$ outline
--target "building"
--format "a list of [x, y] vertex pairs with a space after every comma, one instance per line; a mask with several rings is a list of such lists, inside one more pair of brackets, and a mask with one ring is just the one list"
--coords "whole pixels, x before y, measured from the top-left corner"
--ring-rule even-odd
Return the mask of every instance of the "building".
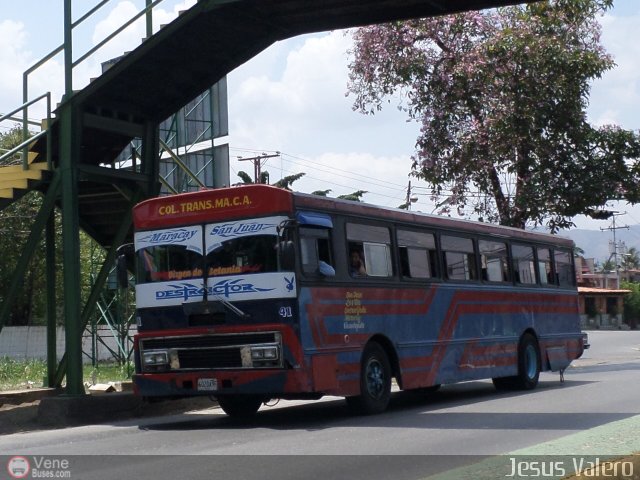
[[619, 288], [620, 280], [631, 280], [633, 272], [612, 271], [602, 272], [596, 272], [594, 259], [587, 259], [577, 256], [575, 260], [576, 268], [576, 277], [579, 295], [579, 305], [581, 317], [582, 327], [586, 329], [628, 329], [628, 325], [624, 323], [623, 306], [624, 296], [630, 293], [630, 290]]

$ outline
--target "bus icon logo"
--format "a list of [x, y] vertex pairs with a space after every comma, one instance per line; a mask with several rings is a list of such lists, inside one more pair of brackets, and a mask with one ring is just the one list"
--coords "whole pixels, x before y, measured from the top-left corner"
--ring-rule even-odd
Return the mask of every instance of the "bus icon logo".
[[25, 457], [19, 456], [15, 456], [10, 458], [7, 465], [7, 470], [11, 478], [20, 479], [26, 478], [30, 471], [30, 465], [28, 461]]

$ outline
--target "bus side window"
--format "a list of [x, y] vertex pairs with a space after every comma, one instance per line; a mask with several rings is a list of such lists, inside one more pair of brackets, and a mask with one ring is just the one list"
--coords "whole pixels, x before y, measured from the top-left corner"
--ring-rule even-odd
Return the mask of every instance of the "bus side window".
[[516, 283], [525, 284], [535, 284], [536, 282], [534, 262], [533, 247], [522, 245], [512, 245], [513, 269]]
[[554, 251], [555, 269], [557, 280], [557, 284], [560, 286], [574, 286], [575, 275], [573, 271], [573, 266], [571, 262], [571, 254], [569, 251], [561, 250]]
[[540, 279], [541, 284], [555, 284], [552, 269], [550, 250], [547, 248], [537, 248], [538, 272]]
[[[351, 260], [351, 254], [356, 250], [364, 263], [364, 271], [367, 273], [360, 272], [357, 276], [389, 277], [393, 275], [393, 271], [391, 257], [391, 242], [389, 229], [385, 227], [351, 223], [347, 223], [346, 226], [349, 259]], [[348, 268], [350, 273], [354, 270], [349, 262]]]
[[436, 276], [436, 249], [434, 236], [428, 233], [403, 230], [398, 230], [397, 234], [399, 249], [401, 275], [406, 278], [432, 278]]
[[453, 280], [478, 280], [478, 275], [472, 239], [468, 238], [442, 235], [441, 240], [441, 245], [447, 278]]
[[482, 273], [482, 279], [486, 281], [495, 282], [509, 282], [508, 259], [506, 243], [486, 240], [480, 240], [478, 245], [480, 254]]
[[388, 277], [392, 275], [391, 256], [390, 246], [391, 245], [365, 242], [363, 246], [364, 248], [364, 255], [365, 269], [368, 276]]
[[329, 231], [324, 228], [306, 228], [300, 228], [300, 246], [302, 271], [307, 274], [317, 274], [320, 270], [320, 261], [329, 266], [333, 266], [329, 236]]

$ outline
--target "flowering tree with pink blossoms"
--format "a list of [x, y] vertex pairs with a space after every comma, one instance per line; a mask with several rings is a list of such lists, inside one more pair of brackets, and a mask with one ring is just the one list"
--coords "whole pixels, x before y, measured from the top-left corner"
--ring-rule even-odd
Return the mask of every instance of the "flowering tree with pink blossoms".
[[571, 218], [578, 214], [593, 214], [609, 199], [624, 199], [636, 203], [640, 198], [637, 186], [640, 175], [636, 160], [640, 155], [640, 135], [616, 126], [594, 127], [588, 123], [586, 114], [591, 82], [616, 65], [601, 45], [598, 17], [612, 6], [612, 0], [550, 0], [520, 6], [364, 27], [353, 31], [354, 45], [351, 55], [349, 90], [355, 97], [354, 109], [371, 114], [398, 98], [410, 118], [421, 123], [422, 128], [416, 144], [412, 173], [430, 183], [434, 199], [446, 199], [444, 209], [471, 207], [476, 215], [484, 220], [521, 228], [530, 225], [545, 225], [553, 231], [571, 226]]

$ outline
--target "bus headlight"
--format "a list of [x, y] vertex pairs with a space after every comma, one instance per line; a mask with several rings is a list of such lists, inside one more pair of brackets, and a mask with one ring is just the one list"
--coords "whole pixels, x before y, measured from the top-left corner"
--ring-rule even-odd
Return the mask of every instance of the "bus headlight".
[[153, 351], [143, 352], [142, 359], [144, 370], [153, 370], [155, 371], [167, 368], [169, 367], [169, 355], [168, 351], [164, 350]]
[[277, 365], [279, 360], [279, 347], [275, 345], [268, 346], [255, 346], [251, 347], [251, 358], [254, 365], [258, 366]]

